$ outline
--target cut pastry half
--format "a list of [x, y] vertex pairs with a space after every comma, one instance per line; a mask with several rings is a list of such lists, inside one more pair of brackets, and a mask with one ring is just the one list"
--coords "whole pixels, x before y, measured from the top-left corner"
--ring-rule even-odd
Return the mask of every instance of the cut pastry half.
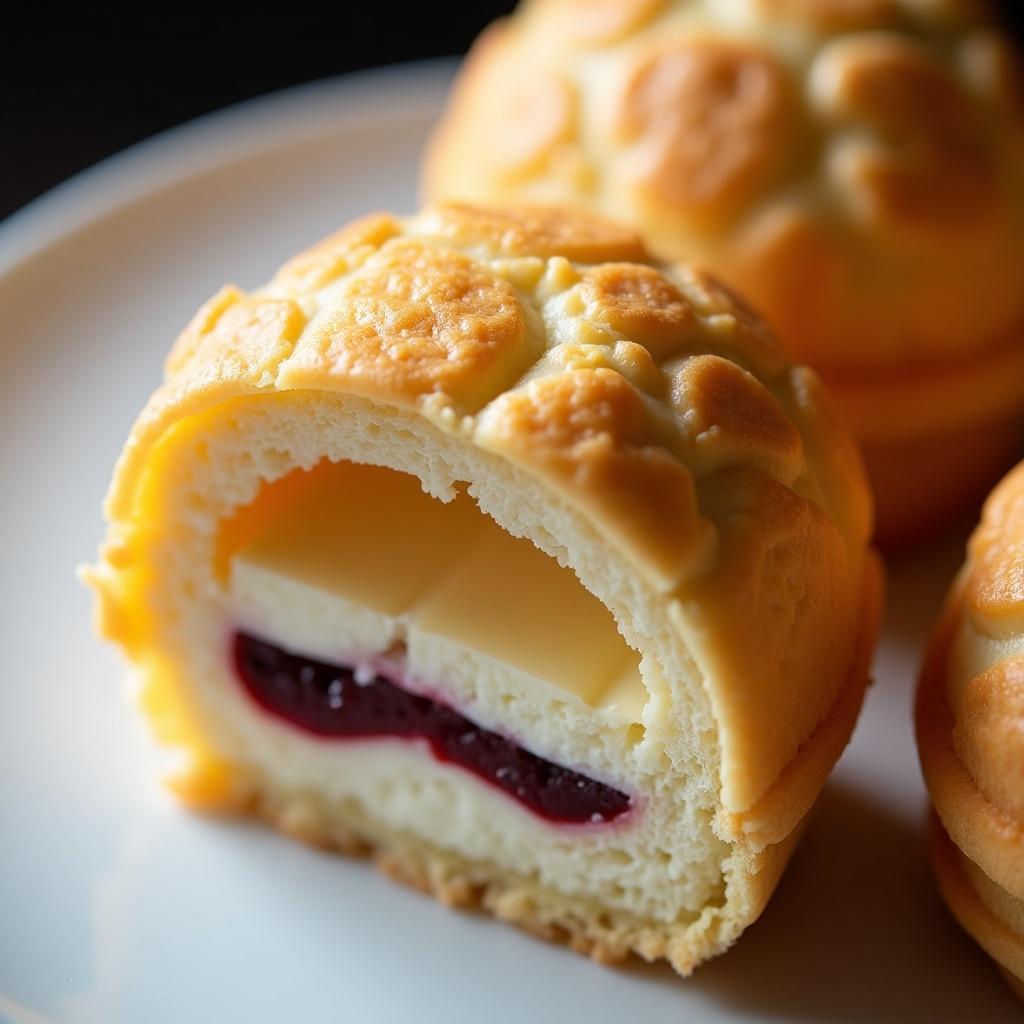
[[404, 220], [381, 214], [356, 222], [285, 265], [268, 285], [247, 295], [229, 286], [202, 308], [171, 351], [165, 380], [136, 421], [108, 496], [109, 537], [88, 577], [98, 593], [101, 631], [123, 645], [141, 678], [140, 698], [160, 737], [188, 756], [175, 788], [195, 804], [250, 810], [313, 842], [373, 853], [381, 867], [454, 903], [470, 903], [603, 959], [667, 957], [681, 973], [729, 946], [765, 904], [822, 782], [847, 741], [861, 702], [878, 611], [877, 567], [869, 550], [870, 504], [855, 448], [831, 416], [813, 373], [787, 364], [765, 329], [716, 283], [693, 270], [653, 265], [634, 235], [596, 218], [533, 210], [495, 211], [444, 204]]
[[924, 666], [917, 702], [917, 737], [922, 766], [935, 811], [929, 844], [940, 889], [956, 918], [1000, 966], [1019, 995], [1024, 985], [1024, 462], [993, 491], [969, 546], [967, 561], [953, 589]]

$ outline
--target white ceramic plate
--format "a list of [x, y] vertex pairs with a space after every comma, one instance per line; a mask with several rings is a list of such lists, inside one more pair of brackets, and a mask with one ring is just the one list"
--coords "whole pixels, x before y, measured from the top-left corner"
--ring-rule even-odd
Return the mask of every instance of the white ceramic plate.
[[180, 128], [81, 175], [12, 218], [0, 230], [0, 828], [0, 1017], [15, 1022], [323, 1022], [724, 1021], [737, 1019], [879, 1021], [1010, 1019], [1016, 1008], [989, 963], [955, 927], [934, 893], [921, 848], [925, 804], [908, 712], [921, 640], [960, 554], [962, 538], [899, 568], [892, 583], [886, 639], [860, 728], [821, 800], [801, 849], [767, 912], [733, 951], [683, 983], [664, 967], [605, 968], [477, 916], [457, 914], [380, 878], [364, 863], [312, 852], [255, 825], [206, 819], [182, 811], [157, 785], [158, 758], [140, 721], [122, 698], [123, 665], [90, 632], [90, 599], [73, 577], [76, 564], [90, 558], [101, 535], [100, 504], [111, 467], [137, 409], [156, 382], [168, 343], [198, 305], [225, 280], [255, 286], [290, 254], [367, 209], [413, 209], [417, 155], [443, 96], [450, 65], [395, 69], [292, 90]]

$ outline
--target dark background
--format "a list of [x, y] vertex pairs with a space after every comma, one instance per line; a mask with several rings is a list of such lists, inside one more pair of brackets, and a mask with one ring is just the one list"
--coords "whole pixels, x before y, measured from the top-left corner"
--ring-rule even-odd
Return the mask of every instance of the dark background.
[[[0, 82], [0, 219], [75, 172], [142, 138], [203, 113], [278, 88], [365, 67], [462, 52], [487, 22], [512, 8], [513, 0], [480, 0], [474, 3], [363, 2], [331, 6], [320, 12], [283, 8], [275, 14], [178, 11], [172, 6], [137, 7], [138, 18], [93, 11], [58, 12], [54, 5], [36, 3], [39, 12], [5, 13]], [[1024, 0], [1004, 0], [999, 4], [1009, 24], [1024, 38]]]
[[68, 14], [51, 4], [38, 4], [40, 12], [4, 13], [0, 37], [0, 202], [0, 218], [77, 171], [149, 135], [217, 108], [286, 86], [377, 65], [462, 53], [488, 21], [514, 7], [513, 0], [480, 0], [470, 3], [367, 1], [337, 3], [314, 13], [307, 5], [281, 5], [270, 13], [183, 9], [158, 4], [137, 9], [136, 21], [118, 14], [72, 9]]

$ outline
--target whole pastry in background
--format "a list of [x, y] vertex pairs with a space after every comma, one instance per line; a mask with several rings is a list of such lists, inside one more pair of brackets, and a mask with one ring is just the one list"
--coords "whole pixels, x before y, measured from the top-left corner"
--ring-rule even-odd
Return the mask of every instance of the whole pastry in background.
[[982, 521], [971, 539], [967, 562], [955, 585], [926, 660], [917, 702], [917, 732], [921, 762], [936, 814], [931, 833], [931, 853], [940, 888], [958, 921], [1001, 966], [1016, 991], [1024, 997], [1024, 462], [1005, 478], [986, 503]]
[[855, 724], [878, 617], [877, 565], [869, 549], [870, 499], [854, 444], [831, 417], [814, 372], [789, 365], [764, 327], [724, 289], [698, 271], [653, 265], [634, 234], [591, 216], [439, 205], [405, 221], [381, 214], [356, 222], [287, 264], [268, 285], [248, 295], [227, 287], [202, 308], [170, 353], [165, 381], [142, 412], [123, 452], [108, 501], [109, 537], [90, 579], [99, 594], [101, 630], [122, 644], [141, 674], [141, 699], [160, 737], [190, 753], [190, 772], [176, 783], [187, 800], [254, 811], [307, 839], [375, 854], [382, 868], [451, 902], [478, 902], [497, 915], [604, 959], [666, 956], [681, 973], [728, 947], [762, 909], [796, 840], [802, 820]]
[[570, 203], [602, 211], [636, 227], [661, 257], [695, 259], [735, 287], [770, 321], [793, 358], [816, 367], [862, 445], [878, 503], [878, 536], [889, 545], [906, 543], [974, 505], [1024, 449], [1024, 79], [1019, 56], [991, 24], [981, 3], [925, 0], [527, 0], [514, 16], [489, 28], [472, 50], [426, 158], [423, 182], [427, 198]]

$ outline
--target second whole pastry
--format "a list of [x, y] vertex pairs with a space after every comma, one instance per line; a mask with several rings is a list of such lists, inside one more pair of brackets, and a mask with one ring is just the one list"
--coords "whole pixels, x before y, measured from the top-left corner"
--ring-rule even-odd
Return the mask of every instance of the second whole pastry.
[[878, 502], [879, 537], [890, 546], [918, 538], [976, 501], [1019, 454], [1024, 436], [1024, 79], [1019, 58], [979, 4], [931, 0], [528, 0], [513, 17], [488, 29], [472, 51], [427, 157], [423, 183], [428, 198], [569, 203], [601, 210], [637, 227], [662, 256], [696, 258], [739, 289], [773, 323], [794, 358], [818, 368], [862, 445]]

